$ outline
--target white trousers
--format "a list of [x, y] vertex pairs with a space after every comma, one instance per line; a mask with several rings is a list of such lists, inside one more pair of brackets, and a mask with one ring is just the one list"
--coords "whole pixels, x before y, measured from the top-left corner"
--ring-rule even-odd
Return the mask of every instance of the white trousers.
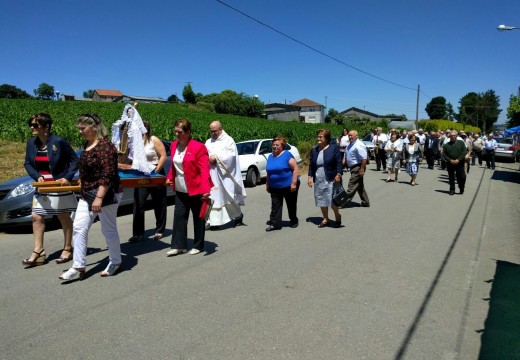
[[117, 204], [109, 205], [102, 207], [100, 213], [95, 213], [88, 210], [88, 203], [84, 200], [80, 198], [73, 223], [73, 245], [74, 249], [73, 256], [73, 267], [81, 269], [86, 267], [86, 256], [89, 230], [95, 219], [99, 217], [101, 227], [101, 231], [105, 239], [108, 248], [109, 260], [109, 264], [119, 264], [122, 262], [121, 257], [120, 240], [116, 224], [118, 206], [123, 193], [115, 194], [118, 202]]

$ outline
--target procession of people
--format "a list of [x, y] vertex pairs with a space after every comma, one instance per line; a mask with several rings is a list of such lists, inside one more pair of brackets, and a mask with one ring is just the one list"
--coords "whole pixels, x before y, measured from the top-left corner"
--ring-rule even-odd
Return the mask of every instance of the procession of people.
[[[65, 140], [51, 133], [52, 117], [43, 113], [35, 114], [28, 121], [32, 137], [27, 143], [25, 167], [28, 173], [38, 185], [52, 180], [56, 185], [53, 192], [35, 191], [32, 213], [33, 221], [34, 249], [32, 255], [21, 263], [26, 267], [45, 265], [47, 256], [43, 247], [46, 215], [57, 215], [63, 227], [64, 245], [57, 264], [72, 261], [72, 266], [58, 277], [67, 281], [85, 278], [88, 232], [97, 217], [108, 248], [108, 265], [99, 275], [103, 277], [113, 276], [124, 266], [121, 255], [121, 244], [117, 224], [117, 211], [122, 195], [122, 180], [126, 171], [135, 172], [141, 177], [160, 176], [162, 183], [148, 186], [134, 186], [134, 202], [132, 235], [129, 244], [145, 240], [145, 205], [147, 198], [151, 195], [156, 220], [153, 239], [158, 240], [165, 234], [167, 218], [166, 186], [171, 186], [176, 195], [170, 248], [165, 254], [170, 257], [187, 253], [195, 255], [205, 251], [205, 232], [244, 225], [244, 211], [247, 195], [242, 176], [239, 157], [235, 140], [224, 130], [221, 121], [215, 120], [209, 124], [209, 137], [204, 144], [192, 138], [192, 123], [186, 119], [176, 120], [173, 125], [176, 140], [171, 143], [169, 164], [163, 142], [152, 134], [150, 123], [142, 119], [135, 106], [127, 104], [120, 119], [113, 124], [111, 138], [100, 117], [91, 113], [81, 115], [77, 120], [77, 129], [85, 141], [80, 157]], [[479, 136], [453, 130], [435, 132], [411, 131], [391, 129], [385, 134], [378, 126], [373, 137], [377, 170], [387, 173], [386, 182], [397, 182], [402, 166], [410, 177], [409, 184], [415, 187], [422, 157], [426, 157], [428, 169], [433, 170], [436, 163], [447, 170], [449, 181], [449, 195], [454, 195], [458, 185], [460, 195], [464, 193], [469, 166], [485, 160], [488, 168], [495, 169], [494, 153], [496, 142], [491, 133], [485, 140]], [[310, 151], [307, 184], [313, 191], [316, 206], [320, 208], [322, 218], [317, 227], [342, 227], [341, 210], [359, 193], [361, 207], [370, 207], [370, 202], [364, 183], [369, 155], [365, 144], [358, 138], [358, 131], [344, 129], [340, 143], [333, 142], [329, 129], [317, 129], [316, 144]], [[299, 166], [291, 152], [286, 150], [287, 144], [285, 137], [278, 135], [272, 140], [272, 152], [267, 159], [266, 191], [270, 194], [271, 205], [266, 232], [282, 229], [283, 202], [287, 207], [291, 228], [298, 228], [297, 205], [300, 182]], [[79, 169], [79, 201], [69, 187]], [[191, 213], [194, 237], [192, 247], [188, 250], [188, 221]], [[350, 177], [344, 190], [343, 179], [344, 172], [350, 172]], [[334, 222], [329, 219], [329, 207], [334, 212]], [[169, 166], [169, 172], [165, 174], [165, 164]]]

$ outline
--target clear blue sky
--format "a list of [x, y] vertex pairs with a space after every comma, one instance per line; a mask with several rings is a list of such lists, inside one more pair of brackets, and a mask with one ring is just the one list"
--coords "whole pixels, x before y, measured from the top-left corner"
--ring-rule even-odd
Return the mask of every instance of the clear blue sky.
[[4, 0], [0, 3], [0, 82], [14, 85], [32, 94], [41, 82], [47, 82], [61, 92], [79, 97], [87, 89], [117, 89], [128, 95], [167, 97], [175, 92], [180, 98], [185, 82], [191, 82], [194, 91], [206, 94], [228, 89], [258, 96], [262, 102], [293, 102], [305, 97], [340, 111], [354, 106], [378, 114], [403, 113], [410, 119], [415, 119], [417, 84], [421, 86], [419, 118], [428, 118], [424, 108], [433, 96], [444, 96], [457, 110], [460, 98], [469, 92], [482, 92], [493, 89], [500, 98], [502, 111], [499, 123], [505, 122], [509, 96], [517, 93], [520, 82], [520, 30], [497, 32], [498, 24], [520, 26], [520, 0], [438, 0], [434, 1], [388, 0], [343, 1], [337, 0], [223, 0], [228, 4], [311, 47], [365, 72], [403, 86], [397, 86], [362, 73], [307, 48], [213, 0], [102, 1]]

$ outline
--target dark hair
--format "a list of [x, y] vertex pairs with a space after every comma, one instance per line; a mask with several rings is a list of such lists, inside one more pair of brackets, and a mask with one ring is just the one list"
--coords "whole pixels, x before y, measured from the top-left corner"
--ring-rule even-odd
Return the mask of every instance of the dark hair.
[[148, 133], [144, 134], [145, 140], [144, 142], [147, 143], [150, 141], [152, 135], [149, 122], [144, 120], [143, 119], [143, 124]]
[[191, 137], [192, 127], [192, 125], [190, 121], [186, 119], [179, 119], [174, 123], [174, 127], [179, 127], [185, 132], [189, 132]]
[[30, 126], [35, 120], [39, 125], [44, 126], [48, 126], [48, 127], [49, 134], [52, 126], [52, 119], [50, 115], [46, 113], [39, 113], [32, 115], [27, 122], [28, 126]]
[[330, 130], [326, 129], [319, 129], [316, 131], [316, 135], [320, 135], [321, 134], [324, 138], [326, 140], [327, 144], [329, 144], [331, 139], [331, 134]]

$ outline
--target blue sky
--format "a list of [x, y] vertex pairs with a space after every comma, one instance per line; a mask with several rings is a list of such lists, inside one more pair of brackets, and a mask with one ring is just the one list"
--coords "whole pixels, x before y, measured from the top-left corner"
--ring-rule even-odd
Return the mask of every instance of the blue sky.
[[520, 1], [516, 0], [393, 0], [340, 1], [336, 0], [221, 0], [233, 7], [303, 43], [358, 69], [388, 81], [382, 81], [322, 55], [240, 14], [215, 0], [100, 1], [32, 0], [2, 0], [0, 4], [0, 41], [3, 47], [0, 62], [0, 82], [15, 85], [32, 94], [41, 82], [47, 82], [61, 92], [79, 97], [87, 89], [117, 89], [128, 95], [167, 97], [175, 93], [180, 96], [186, 83], [191, 82], [194, 91], [205, 94], [229, 89], [251, 95], [258, 95], [261, 101], [288, 103], [307, 98], [340, 111], [354, 106], [378, 114], [405, 114], [410, 120], [415, 119], [417, 87], [420, 83], [419, 118], [428, 118], [424, 108], [433, 96], [444, 96], [457, 110], [460, 98], [469, 92], [484, 92], [492, 88], [500, 98], [502, 111], [499, 123], [505, 122], [509, 96], [517, 93], [520, 82], [520, 30], [500, 32], [495, 29], [500, 24], [520, 26]]

